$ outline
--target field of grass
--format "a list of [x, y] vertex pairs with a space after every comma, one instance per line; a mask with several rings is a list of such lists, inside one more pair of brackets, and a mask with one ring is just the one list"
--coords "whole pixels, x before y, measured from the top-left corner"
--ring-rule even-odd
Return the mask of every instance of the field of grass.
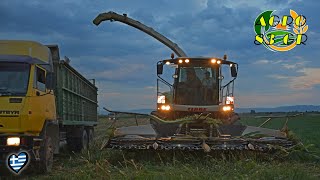
[[[316, 114], [308, 113], [303, 115], [295, 117], [290, 117], [288, 121], [288, 126], [292, 133], [307, 146], [311, 146], [310, 150], [317, 152], [315, 153], [320, 156], [320, 114]], [[255, 118], [249, 114], [245, 114], [241, 116], [241, 120], [243, 124], [249, 125], [258, 126], [266, 120], [268, 118]], [[285, 118], [282, 118], [278, 119], [273, 119], [263, 127], [277, 129], [281, 129], [283, 126], [286, 120]], [[267, 114], [260, 114], [258, 116], [264, 116]], [[277, 113], [273, 115], [277, 116]]]
[[[101, 118], [100, 123], [95, 132], [95, 142], [89, 151], [78, 154], [68, 153], [64, 153], [55, 157], [53, 172], [45, 175], [30, 175], [29, 179], [320, 179], [320, 164], [318, 160], [314, 159], [296, 158], [290, 159], [285, 157], [281, 158], [256, 153], [244, 154], [221, 153], [207, 154], [203, 153], [177, 152], [130, 152], [108, 149], [98, 150], [102, 143], [107, 139], [106, 128], [110, 125], [111, 121], [105, 118]], [[310, 149], [320, 156], [320, 116], [310, 115], [303, 116], [290, 119], [289, 126], [298, 137], [306, 144], [314, 144], [315, 146]], [[243, 115], [241, 121], [246, 124], [253, 125], [260, 125], [264, 120], [262, 119], [255, 119], [251, 116], [247, 115]], [[265, 127], [278, 128], [285, 121], [276, 119]], [[135, 121], [126, 117], [122, 124], [128, 125], [136, 123]], [[142, 124], [148, 123], [147, 119], [143, 119]]]

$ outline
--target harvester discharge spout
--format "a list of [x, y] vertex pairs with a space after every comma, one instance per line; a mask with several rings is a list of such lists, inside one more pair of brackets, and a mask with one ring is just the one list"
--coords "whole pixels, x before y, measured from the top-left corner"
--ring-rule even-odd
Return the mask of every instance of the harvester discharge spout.
[[159, 41], [164, 44], [172, 50], [180, 57], [185, 57], [187, 56], [185, 52], [175, 43], [170, 40], [161, 34], [156, 31], [152, 28], [145, 25], [141, 23], [140, 22], [128, 17], [126, 14], [122, 15], [118, 14], [114, 12], [110, 11], [111, 12], [103, 13], [99, 14], [93, 21], [94, 24], [98, 26], [101, 22], [106, 21], [116, 21], [121, 22], [128, 25], [140, 30], [151, 36]]

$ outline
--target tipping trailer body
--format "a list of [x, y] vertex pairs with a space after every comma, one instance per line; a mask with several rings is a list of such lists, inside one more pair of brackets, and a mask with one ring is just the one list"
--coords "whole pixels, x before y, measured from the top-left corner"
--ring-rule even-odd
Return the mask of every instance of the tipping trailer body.
[[91, 82], [87, 79], [71, 66], [68, 62], [64, 60], [60, 60], [58, 47], [54, 45], [49, 45], [53, 58], [53, 66], [55, 74], [56, 83], [55, 90], [57, 114], [60, 124], [65, 126], [72, 125], [85, 125], [92, 126], [97, 125], [97, 87]]

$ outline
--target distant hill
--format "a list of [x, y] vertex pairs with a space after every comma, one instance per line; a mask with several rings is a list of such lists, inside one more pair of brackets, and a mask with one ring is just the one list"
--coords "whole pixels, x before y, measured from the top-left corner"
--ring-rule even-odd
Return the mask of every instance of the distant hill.
[[320, 106], [312, 105], [296, 105], [292, 106], [283, 106], [271, 108], [236, 108], [235, 111], [239, 113], [244, 113], [252, 111], [250, 110], [255, 110], [255, 112], [291, 112], [295, 111], [299, 112], [314, 111], [320, 111]]

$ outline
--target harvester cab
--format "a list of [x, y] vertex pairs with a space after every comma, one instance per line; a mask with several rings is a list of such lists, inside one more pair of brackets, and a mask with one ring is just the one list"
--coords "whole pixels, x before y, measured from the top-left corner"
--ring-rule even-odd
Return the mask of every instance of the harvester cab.
[[[153, 115], [165, 120], [173, 120], [196, 114], [205, 114], [212, 118], [219, 119], [225, 124], [231, 124], [239, 119], [234, 112], [234, 83], [237, 76], [238, 64], [234, 62], [226, 60], [226, 54], [223, 59], [217, 58], [192, 58], [182, 57], [163, 60], [157, 63], [157, 111], [152, 112]], [[163, 77], [164, 68], [174, 68], [172, 78], [174, 79], [170, 81]], [[223, 72], [222, 66], [226, 66], [229, 67], [231, 72], [229, 80], [223, 79], [227, 72]]]

